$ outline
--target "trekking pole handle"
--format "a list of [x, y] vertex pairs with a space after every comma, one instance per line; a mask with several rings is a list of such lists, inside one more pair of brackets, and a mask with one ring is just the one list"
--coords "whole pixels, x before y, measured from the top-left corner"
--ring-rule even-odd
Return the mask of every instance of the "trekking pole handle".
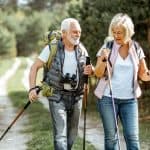
[[39, 94], [39, 92], [43, 89], [39, 86], [36, 86], [35, 89], [36, 89], [36, 93]]
[[[43, 89], [39, 86], [35, 86], [36, 93], [39, 94], [39, 92]], [[31, 102], [29, 100], [23, 108], [24, 110], [29, 106]]]
[[35, 87], [29, 89], [29, 94], [32, 90], [36, 90], [36, 93], [39, 94], [39, 92], [43, 89], [39, 86], [35, 86]]
[[[90, 57], [88, 55], [86, 58], [86, 65], [90, 65]], [[87, 84], [88, 82], [88, 75], [84, 75], [84, 83]]]

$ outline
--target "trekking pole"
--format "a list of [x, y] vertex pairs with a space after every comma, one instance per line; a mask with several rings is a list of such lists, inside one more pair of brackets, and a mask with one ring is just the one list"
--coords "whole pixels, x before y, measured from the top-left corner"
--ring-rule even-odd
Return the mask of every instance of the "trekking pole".
[[[84, 116], [84, 121], [83, 136], [83, 150], [85, 150], [85, 146], [86, 136], [86, 118], [87, 106], [87, 102], [88, 88], [88, 75], [85, 75], [84, 80], [84, 89], [83, 102]], [[89, 65], [90, 63], [90, 57], [86, 57], [86, 65]]]
[[115, 123], [117, 135], [118, 141], [118, 146], [119, 150], [121, 150], [120, 141], [119, 133], [119, 129], [117, 121], [116, 112], [114, 100], [112, 90], [111, 77], [109, 67], [109, 63], [110, 62], [106, 61], [106, 65], [108, 76], [109, 85], [110, 89], [110, 93], [111, 97], [113, 110]]
[[[32, 102], [28, 101], [25, 106], [21, 109], [15, 118], [4, 132], [1, 136], [0, 138], [0, 142], [6, 134], [11, 128], [17, 120], [28, 107], [31, 103]], [[36, 86], [36, 93], [38, 94], [40, 92], [41, 88], [38, 86]]]

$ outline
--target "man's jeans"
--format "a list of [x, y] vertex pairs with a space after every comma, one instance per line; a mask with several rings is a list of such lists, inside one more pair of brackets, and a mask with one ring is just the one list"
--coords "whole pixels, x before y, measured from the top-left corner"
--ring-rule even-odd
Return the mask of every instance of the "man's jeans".
[[[126, 99], [128, 100], [122, 99], [114, 99], [115, 103], [116, 116], [120, 118], [121, 123], [123, 127], [123, 131], [124, 137], [126, 142], [127, 150], [139, 150], [139, 136], [138, 117], [138, 105], [137, 100], [133, 99]], [[109, 97], [103, 96], [102, 99], [98, 100], [98, 109], [100, 113], [102, 120], [104, 129], [105, 137], [105, 150], [118, 150], [118, 142], [116, 130], [114, 115], [112, 104], [112, 100], [111, 97]]]
[[79, 100], [74, 104], [73, 105], [70, 103], [72, 98], [73, 98], [72, 96], [64, 95], [63, 95], [60, 100], [59, 102], [53, 101], [49, 101], [49, 103], [51, 114], [53, 127], [54, 141], [54, 149], [57, 150], [71, 150], [73, 144], [77, 135], [78, 131], [79, 118], [81, 113], [82, 101], [82, 96], [79, 96], [75, 98]]

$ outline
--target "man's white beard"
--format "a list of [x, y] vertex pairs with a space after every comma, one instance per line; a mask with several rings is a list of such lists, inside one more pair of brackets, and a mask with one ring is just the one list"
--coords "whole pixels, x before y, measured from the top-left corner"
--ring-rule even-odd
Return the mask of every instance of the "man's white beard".
[[74, 38], [70, 36], [69, 35], [68, 40], [74, 45], [78, 45], [80, 41], [80, 38]]

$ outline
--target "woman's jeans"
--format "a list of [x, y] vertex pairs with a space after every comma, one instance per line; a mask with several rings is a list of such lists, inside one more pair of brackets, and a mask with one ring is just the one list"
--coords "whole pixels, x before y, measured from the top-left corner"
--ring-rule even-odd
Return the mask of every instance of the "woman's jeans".
[[[138, 104], [136, 99], [118, 99], [114, 98], [116, 115], [117, 118], [117, 120], [119, 116], [123, 129], [123, 134], [125, 139], [127, 150], [139, 150], [139, 134], [138, 115]], [[114, 117], [114, 113], [112, 103], [112, 98], [110, 97], [103, 96], [102, 99], [98, 100], [98, 109], [100, 113], [100, 115], [102, 119], [104, 129], [105, 139], [105, 150], [118, 150], [118, 143], [117, 134], [117, 130]]]
[[[71, 150], [72, 147], [78, 132], [78, 128], [79, 120], [81, 112], [82, 102], [82, 97], [84, 96], [77, 96], [73, 97], [72, 95], [62, 95], [60, 100], [59, 102], [53, 101], [50, 100], [49, 103], [51, 115], [52, 122], [53, 126], [54, 142], [54, 150]], [[74, 100], [77, 100], [75, 103]]]

